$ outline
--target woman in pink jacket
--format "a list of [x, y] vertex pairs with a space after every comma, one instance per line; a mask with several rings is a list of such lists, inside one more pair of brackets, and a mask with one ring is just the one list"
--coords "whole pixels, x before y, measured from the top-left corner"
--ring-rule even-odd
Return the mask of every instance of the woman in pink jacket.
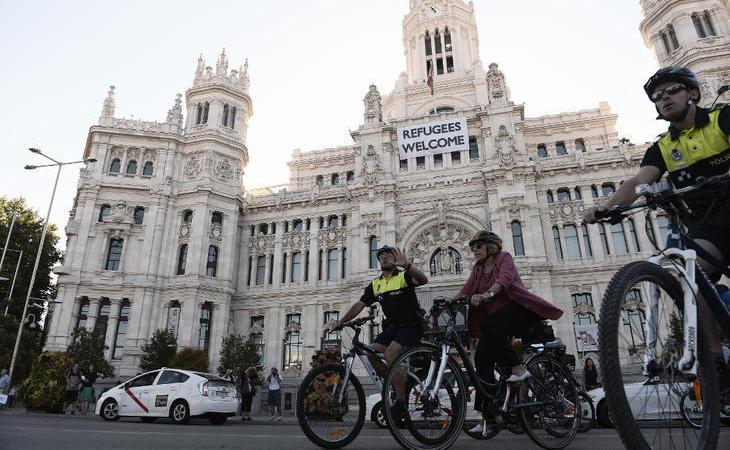
[[[466, 283], [459, 295], [472, 298], [468, 313], [468, 327], [470, 337], [479, 339], [475, 355], [475, 364], [478, 375], [487, 382], [494, 383], [494, 364], [513, 368], [508, 382], [519, 382], [531, 376], [522, 364], [512, 347], [510, 337], [521, 336], [537, 322], [547, 319], [557, 320], [564, 312], [540, 297], [529, 292], [520, 278], [511, 255], [502, 250], [502, 242], [499, 235], [483, 229], [475, 234], [469, 244], [476, 262]], [[485, 411], [481, 406], [484, 399], [478, 395], [475, 401], [475, 409]]]

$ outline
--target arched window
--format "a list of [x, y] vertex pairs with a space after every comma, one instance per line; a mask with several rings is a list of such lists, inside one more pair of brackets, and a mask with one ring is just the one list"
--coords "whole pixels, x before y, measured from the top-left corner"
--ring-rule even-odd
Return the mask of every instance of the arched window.
[[206, 276], [211, 277], [216, 277], [217, 271], [217, 267], [219, 251], [217, 246], [209, 246], [206, 267]]
[[586, 149], [584, 140], [579, 138], [575, 140], [575, 144], [576, 152], [586, 152]]
[[144, 207], [138, 206], [134, 208], [133, 219], [135, 225], [139, 225], [143, 224], [145, 210]]
[[553, 228], [552, 226], [554, 243], [555, 248], [556, 256], [559, 259], [563, 259], [563, 251], [558, 227], [554, 226]]
[[259, 233], [264, 235], [268, 234], [268, 228], [269, 230], [268, 224], [264, 223], [259, 225]]
[[89, 308], [89, 303], [88, 299], [84, 297], [80, 305], [79, 312], [75, 329], [78, 330], [85, 329], [88, 316]]
[[223, 216], [224, 215], [220, 212], [213, 212], [211, 216], [211, 224], [216, 225], [222, 226]]
[[608, 183], [603, 183], [601, 188], [602, 190], [602, 194], [604, 197], [608, 197], [614, 193], [615, 193], [616, 189], [614, 183], [610, 182], [606, 182]]
[[591, 190], [592, 198], [598, 198], [599, 196], [598, 190], [596, 185], [591, 185]]
[[222, 125], [227, 126], [228, 126], [229, 106], [228, 104], [224, 104], [223, 109], [222, 121]]
[[430, 270], [432, 276], [441, 275], [446, 275], [461, 274], [463, 271], [463, 261], [462, 257], [458, 251], [452, 247], [448, 247], [445, 252], [440, 248], [433, 253], [430, 259]]
[[553, 203], [554, 201], [554, 199], [553, 194], [551, 190], [547, 190], [546, 193], [547, 204], [548, 203]]
[[511, 223], [511, 228], [514, 247], [514, 251], [516, 256], [524, 256], [525, 254], [521, 223], [516, 220]]
[[105, 269], [109, 271], [114, 271], [119, 270], [123, 246], [124, 240], [122, 239], [110, 239]]
[[564, 142], [562, 141], [558, 141], [560, 142], [556, 142], [556, 154], [559, 155], [567, 155], [567, 150]]
[[112, 354], [112, 359], [121, 359], [122, 357], [125, 344], [128, 323], [131, 306], [128, 300], [124, 299], [121, 304], [118, 323], [115, 335], [115, 339]]
[[193, 216], [193, 211], [191, 210], [185, 210], [183, 213], [183, 223], [187, 225], [191, 225], [192, 224]]
[[370, 236], [369, 241], [369, 269], [377, 269], [378, 265], [377, 252], [377, 238], [374, 236]]
[[322, 175], [318, 175], [315, 182], [316, 186], [321, 187], [323, 187], [324, 184], [323, 177]]
[[[442, 53], [442, 45], [440, 32], [437, 28], [434, 32], [435, 53], [438, 55]], [[440, 74], [444, 73], [443, 72], [443, 71], [439, 73]]]
[[355, 179], [353, 171], [348, 171], [346, 175], [346, 181], [348, 184], [354, 182]]
[[582, 193], [580, 187], [576, 186], [574, 189], [575, 199], [578, 200], [582, 200]]
[[340, 179], [339, 174], [335, 173], [331, 175], [331, 185], [335, 186], [340, 184]]
[[120, 173], [121, 169], [121, 163], [120, 159], [116, 158], [114, 158], [111, 163], [110, 166], [109, 172], [112, 173]]
[[130, 160], [127, 165], [126, 172], [126, 174], [131, 175], [132, 175], [136, 174], [137, 168], [137, 161], [135, 160]]
[[537, 156], [540, 157], [547, 157], [548, 155], [547, 149], [545, 144], [538, 144], [537, 149]]
[[478, 142], [476, 137], [470, 135], [469, 140], [469, 155], [470, 161], [478, 161], [479, 159], [479, 147]]
[[212, 304], [208, 302], [201, 304], [199, 323], [198, 340], [197, 348], [208, 352], [210, 341], [210, 330], [212, 322]]
[[206, 102], [203, 104], [202, 119], [201, 123], [206, 124], [207, 124], [208, 120], [209, 110], [209, 106], [210, 108], [209, 102]]
[[328, 227], [337, 227], [339, 223], [338, 216], [334, 215], [330, 215], [328, 219]]
[[184, 244], [179, 247], [178, 257], [177, 270], [177, 275], [184, 275], [186, 270], [186, 264], [188, 248], [188, 244]]
[[100, 209], [100, 212], [98, 218], [98, 222], [104, 222], [108, 218], [111, 213], [111, 206], [108, 204], [103, 204]]
[[[448, 27], [445, 27], [444, 32], [444, 49], [446, 53], [452, 53], [452, 41], [450, 32]], [[454, 73], [454, 61], [452, 55], [447, 55], [446, 60], [446, 73]]]
[[563, 229], [566, 245], [566, 252], [568, 258], [580, 258], [581, 254], [577, 230], [576, 226], [571, 224], [572, 225], [565, 225]]
[[557, 198], [559, 202], [566, 201], [568, 202], [572, 200], [571, 199], [570, 190], [567, 188], [561, 188], [557, 190]]
[[429, 31], [426, 31], [425, 34], [424, 38], [425, 48], [425, 52], [426, 56], [431, 56], [432, 54], [432, 41], [431, 36]]
[[142, 175], [145, 176], [152, 176], [153, 174], [153, 163], [152, 161], [148, 161], [144, 163]]

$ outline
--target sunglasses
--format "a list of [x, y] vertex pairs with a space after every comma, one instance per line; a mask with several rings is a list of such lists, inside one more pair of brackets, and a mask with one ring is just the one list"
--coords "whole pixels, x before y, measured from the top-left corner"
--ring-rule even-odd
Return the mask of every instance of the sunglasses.
[[665, 93], [673, 95], [681, 91], [686, 89], [685, 85], [681, 83], [678, 83], [661, 89], [657, 89], [652, 93], [651, 98], [653, 102], [655, 102], [662, 98]]

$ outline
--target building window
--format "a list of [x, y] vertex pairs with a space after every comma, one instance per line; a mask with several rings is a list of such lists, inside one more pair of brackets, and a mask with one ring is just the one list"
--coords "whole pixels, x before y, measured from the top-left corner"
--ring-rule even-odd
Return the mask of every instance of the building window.
[[577, 325], [590, 325], [594, 323], [594, 318], [593, 314], [575, 314], [574, 319], [574, 324]]
[[584, 304], [593, 307], [592, 295], [589, 293], [578, 293], [571, 295], [573, 306], [575, 308]]
[[514, 247], [514, 251], [516, 256], [524, 256], [525, 254], [521, 223], [518, 221], [513, 221], [511, 224], [511, 228]]
[[224, 215], [220, 212], [213, 212], [211, 216], [211, 224], [214, 225], [222, 226], [223, 216]]
[[296, 252], [292, 254], [291, 274], [290, 277], [292, 283], [301, 281], [301, 276], [302, 256], [301, 252]]
[[553, 203], [554, 201], [554, 199], [553, 194], [551, 190], [547, 190], [546, 193], [546, 199], [547, 203]]
[[138, 206], [134, 209], [133, 217], [133, 221], [135, 225], [142, 225], [144, 220], [144, 215], [145, 211], [144, 207]]
[[121, 169], [121, 163], [120, 159], [116, 158], [112, 160], [109, 171], [111, 173], [120, 173]]
[[445, 252], [440, 248], [433, 253], [430, 259], [430, 271], [432, 276], [441, 275], [446, 275], [461, 274], [463, 271], [463, 260], [459, 252], [455, 249], [449, 246]]
[[699, 38], [703, 38], [716, 35], [711, 19], [709, 12], [705, 11], [703, 14], [697, 13], [692, 14], [692, 20]]
[[588, 228], [586, 224], [581, 224], [581, 231], [583, 239], [586, 256], [591, 257], [592, 255], [592, 249], [588, 231]]
[[137, 170], [137, 162], [134, 160], [130, 160], [127, 165], [126, 172], [127, 175], [135, 175]]
[[403, 172], [408, 170], [408, 160], [406, 159], [400, 159], [399, 162], [399, 170]]
[[124, 240], [122, 239], [111, 239], [109, 245], [108, 253], [105, 268], [105, 270], [114, 271], [119, 270]]
[[153, 162], [149, 161], [148, 161], [144, 163], [142, 175], [145, 176], [152, 176], [153, 174]]
[[607, 224], [603, 223], [605, 224], [599, 224], [599, 232], [601, 239], [602, 244], [604, 253], [604, 255], [610, 255], [610, 248], [608, 243], [608, 239], [606, 229]]
[[563, 227], [563, 231], [566, 243], [567, 258], [579, 258], [583, 255], [581, 255], [579, 240], [577, 232], [577, 229], [575, 225], [566, 225]]
[[283, 253], [282, 263], [281, 282], [281, 283], [285, 283], [286, 279], [287, 269], [287, 253]]
[[[288, 331], [285, 336], [284, 349], [284, 368], [292, 367], [301, 368], [302, 356], [302, 346], [301, 333], [298, 331]], [[286, 321], [287, 327], [293, 324], [301, 324], [301, 315], [297, 313], [286, 315]]]
[[[339, 320], [339, 311], [325, 311], [324, 314], [324, 325]], [[341, 338], [341, 331], [336, 331], [334, 332], [329, 332], [325, 335], [325, 339], [329, 341], [339, 341]]]
[[263, 285], [265, 280], [266, 260], [266, 256], [258, 256], [257, 259], [256, 271], [255, 284], [258, 285]]
[[331, 175], [331, 185], [335, 186], [340, 184], [340, 179], [339, 174], [335, 173]]
[[591, 192], [592, 198], [598, 198], [599, 196], [598, 190], [596, 186], [597, 185], [591, 185]]
[[210, 245], [212, 246], [209, 246], [206, 267], [206, 276], [211, 277], [216, 277], [217, 271], [217, 265], [218, 261], [219, 251], [218, 247]]
[[603, 183], [601, 188], [603, 197], [608, 197], [614, 193], [615, 193], [616, 189], [614, 183]]
[[104, 340], [107, 332], [109, 315], [111, 310], [111, 302], [107, 299], [103, 299], [100, 304], [98, 316], [94, 328], [94, 332], [101, 336]]
[[354, 172], [352, 171], [347, 171], [346, 176], [346, 181], [349, 185], [349, 183], [353, 183], [355, 181]]
[[229, 105], [228, 104], [224, 104], [223, 109], [222, 121], [222, 125], [227, 126], [228, 124], [229, 109]]
[[200, 307], [200, 313], [198, 337], [197, 348], [203, 350], [207, 353], [209, 349], [210, 339], [210, 330], [212, 322], [212, 303], [206, 302]]
[[553, 236], [556, 255], [557, 259], [563, 259], [563, 253], [559, 230], [557, 226], [552, 228], [553, 232]]
[[576, 152], [586, 152], [586, 149], [584, 140], [579, 138], [575, 140], [575, 146]]
[[316, 186], [321, 187], [325, 186], [324, 185], [323, 175], [318, 175], [315, 180], [315, 182]]
[[338, 272], [338, 253], [337, 249], [330, 249], [327, 253], [328, 263], [327, 270], [328, 268], [327, 276], [327, 280], [336, 280]]
[[452, 151], [451, 154], [451, 161], [452, 165], [457, 165], [461, 163], [461, 152], [459, 151]]
[[300, 219], [295, 219], [293, 222], [292, 226], [292, 230], [298, 232], [302, 232], [304, 227], [304, 222]]
[[705, 26], [705, 30], [708, 36], [715, 36], [717, 35], [713, 24], [711, 18], [709, 11], [705, 11], [702, 15], [702, 20]]
[[184, 275], [186, 270], [186, 264], [188, 249], [188, 244], [184, 244], [179, 247], [178, 257], [177, 270], [177, 275]]
[[251, 286], [252, 274], [253, 269], [252, 265], [253, 261], [253, 257], [249, 255], [248, 261], [247, 286]]
[[537, 147], [537, 156], [540, 157], [547, 157], [548, 155], [547, 149], [545, 144], [538, 144]]
[[273, 254], [269, 256], [269, 262], [268, 271], [269, 269], [268, 283], [269, 285], [273, 284], [274, 262], [274, 256]]
[[328, 219], [328, 227], [333, 228], [338, 227], [339, 220], [337, 215], [330, 215]]
[[105, 222], [111, 213], [111, 206], [107, 204], [103, 204], [100, 209], [100, 212], [98, 218], [98, 222]]
[[574, 193], [576, 201], [577, 200], [582, 200], [582, 193], [580, 188], [576, 186], [574, 189]]
[[114, 347], [112, 354], [112, 359], [121, 359], [124, 349], [128, 324], [129, 316], [131, 308], [130, 302], [126, 299], [122, 301], [116, 333]]
[[567, 155], [567, 150], [564, 142], [561, 141], [556, 143], [556, 154], [559, 155]]
[[374, 236], [370, 236], [369, 241], [369, 269], [377, 269], [378, 265], [377, 252], [377, 238]]
[[323, 262], [324, 255], [323, 250], [319, 250], [318, 259], [318, 280], [322, 281], [323, 277], [323, 268], [324, 260]]
[[628, 249], [626, 237], [621, 223], [610, 224], [614, 250], [616, 255], [622, 255], [628, 253]]
[[470, 161], [478, 161], [479, 159], [479, 148], [477, 138], [473, 136], [469, 136], [469, 157]]
[[206, 124], [207, 124], [208, 120], [209, 110], [210, 106], [209, 102], [205, 102], [203, 105], [202, 112], [202, 118], [201, 123]]
[[[256, 348], [259, 356], [259, 364], [263, 364], [264, 351], [264, 347], [263, 332], [257, 332], [255, 333], [251, 333], [249, 338]], [[264, 330], [264, 316], [252, 316], [250, 319], [250, 329], [256, 328], [259, 330]]]
[[637, 252], [641, 251], [638, 239], [637, 230], [636, 232], [635, 224], [633, 219], [629, 218], [627, 222], [628, 223], [629, 233], [632, 242], [633, 250]]
[[678, 49], [680, 45], [679, 44], [676, 33], [674, 29], [673, 25], [669, 24], [666, 28], [666, 32], [668, 36], [669, 40], [669, 44], [670, 43], [672, 47], [672, 51]]
[[342, 253], [341, 276], [342, 279], [346, 278], [347, 268], [347, 248], [343, 246]]
[[183, 224], [190, 225], [192, 224], [193, 216], [193, 211], [189, 210], [185, 210], [183, 213]]
[[425, 50], [426, 56], [431, 56], [432, 54], [432, 43], [431, 36], [429, 31], [426, 31], [425, 34], [424, 40], [425, 46]]
[[89, 303], [88, 299], [84, 298], [81, 302], [75, 330], [85, 329], [88, 316], [89, 308]]
[[419, 156], [417, 157], [416, 158], [416, 162], [417, 170], [420, 170], [425, 169], [425, 156]]
[[566, 188], [561, 188], [557, 190], [557, 197], [559, 202], [566, 201], [568, 202], [572, 200], [571, 199], [570, 190]]
[[[624, 309], [622, 315], [624, 330], [624, 335], [623, 339], [627, 341], [630, 346], [630, 351], [635, 350], [645, 345], [644, 327], [645, 321], [644, 313], [640, 308], [634, 309]], [[628, 292], [625, 297], [625, 304], [629, 303], [637, 305], [642, 304], [641, 296], [638, 290], [635, 289]]]
[[443, 165], [443, 154], [434, 154], [433, 157], [434, 167], [442, 167]]
[[265, 224], [259, 224], [259, 233], [265, 235], [269, 234], [268, 233], [268, 224], [263, 223]]

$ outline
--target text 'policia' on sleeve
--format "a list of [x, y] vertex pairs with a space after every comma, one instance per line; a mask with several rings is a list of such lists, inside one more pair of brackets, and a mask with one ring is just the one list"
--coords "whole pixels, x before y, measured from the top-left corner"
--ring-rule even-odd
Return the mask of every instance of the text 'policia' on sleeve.
[[398, 128], [398, 140], [400, 159], [406, 159], [412, 157], [455, 151], [468, 150], [468, 132], [465, 118], [456, 118], [448, 120], [408, 126]]

